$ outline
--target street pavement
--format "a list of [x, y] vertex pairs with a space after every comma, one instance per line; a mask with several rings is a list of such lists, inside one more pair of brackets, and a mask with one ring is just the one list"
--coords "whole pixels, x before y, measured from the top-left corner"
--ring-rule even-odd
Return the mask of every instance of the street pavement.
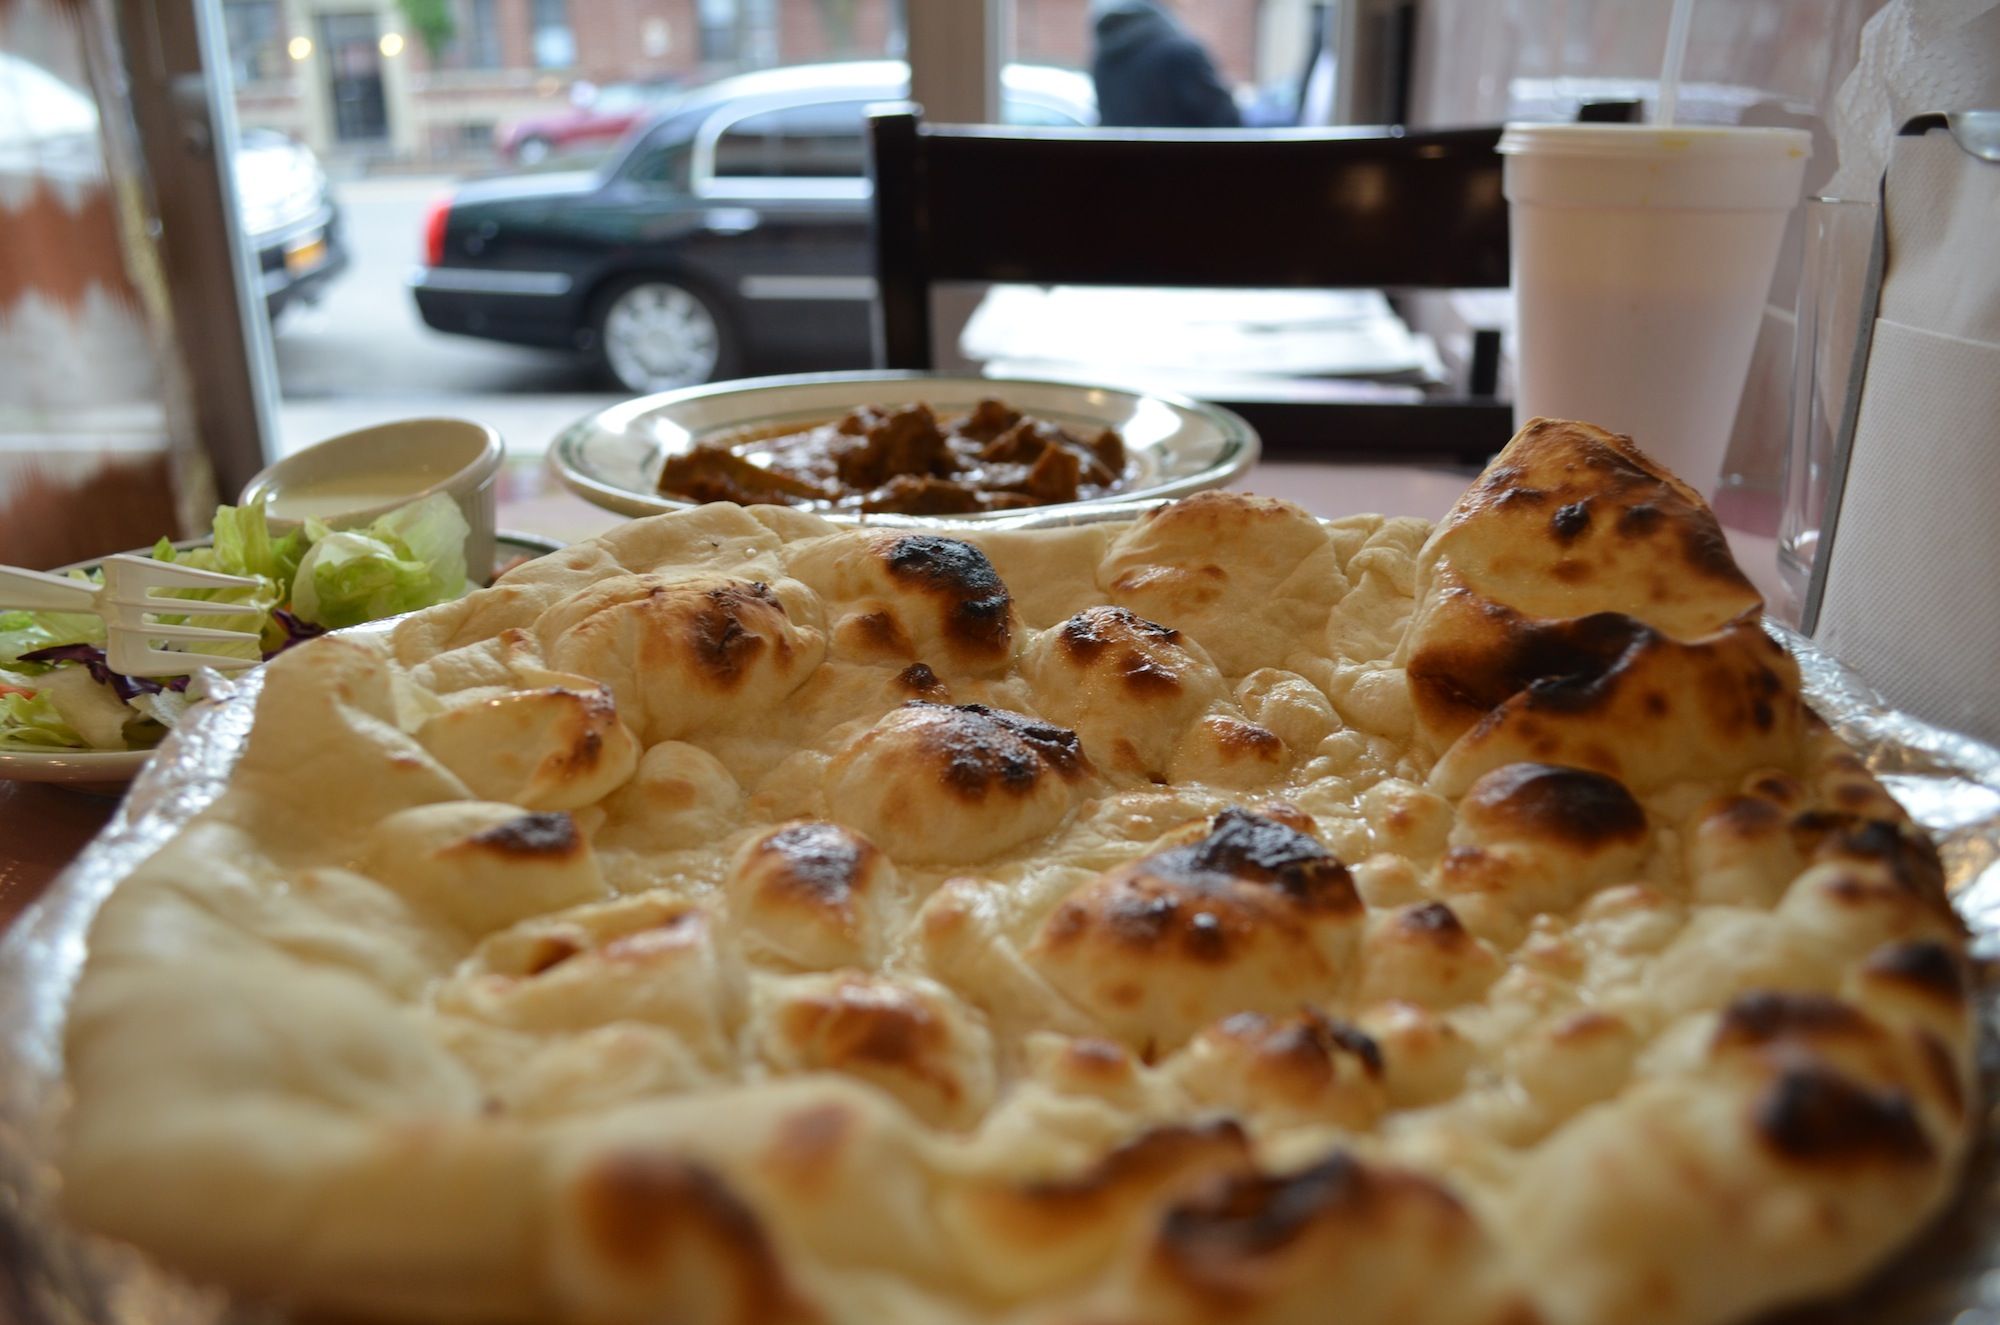
[[572, 356], [439, 333], [422, 324], [406, 281], [421, 259], [423, 220], [430, 203], [450, 191], [450, 179], [391, 177], [356, 180], [337, 187], [351, 260], [349, 268], [329, 286], [319, 306], [295, 305], [279, 318], [273, 333], [284, 396], [299, 399], [434, 392], [440, 395], [594, 390], [598, 385], [589, 369]]
[[440, 177], [361, 178], [337, 185], [352, 263], [315, 305], [296, 304], [280, 316], [272, 334], [283, 400], [279, 412], [281, 448], [288, 451], [337, 433], [398, 417], [440, 413], [475, 418], [499, 428], [514, 449], [539, 450], [560, 426], [616, 398], [583, 362], [572, 356], [439, 333], [422, 324], [406, 282], [421, 257], [423, 218], [430, 203], [450, 190], [452, 180]]

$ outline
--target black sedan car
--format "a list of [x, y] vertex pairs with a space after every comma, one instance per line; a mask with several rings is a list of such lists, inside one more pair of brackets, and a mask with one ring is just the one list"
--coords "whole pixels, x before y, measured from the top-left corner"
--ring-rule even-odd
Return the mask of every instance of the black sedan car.
[[[869, 358], [868, 309], [873, 294], [862, 132], [867, 107], [907, 95], [907, 67], [898, 61], [799, 66], [738, 76], [699, 89], [665, 107], [598, 172], [528, 174], [468, 183], [434, 209], [426, 221], [425, 262], [411, 280], [423, 321], [441, 331], [592, 354], [618, 386], [642, 394], [771, 368], [860, 366]], [[1057, 69], [1011, 65], [1002, 82], [1008, 123], [1075, 126], [1094, 122], [1089, 78]]]

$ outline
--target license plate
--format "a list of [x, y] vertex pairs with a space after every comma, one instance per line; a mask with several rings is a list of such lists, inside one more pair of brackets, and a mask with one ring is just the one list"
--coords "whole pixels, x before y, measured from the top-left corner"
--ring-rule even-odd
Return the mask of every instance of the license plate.
[[288, 273], [295, 275], [315, 269], [324, 262], [328, 251], [327, 241], [322, 233], [294, 241], [287, 245], [284, 256], [284, 264]]

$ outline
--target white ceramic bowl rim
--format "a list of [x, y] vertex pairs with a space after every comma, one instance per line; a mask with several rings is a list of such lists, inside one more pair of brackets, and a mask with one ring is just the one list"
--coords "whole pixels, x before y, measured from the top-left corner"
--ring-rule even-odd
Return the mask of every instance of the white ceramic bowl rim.
[[[473, 420], [443, 416], [421, 416], [372, 425], [327, 438], [277, 460], [252, 477], [243, 487], [238, 502], [245, 504], [284, 488], [281, 480], [288, 469], [297, 470], [326, 464], [329, 448], [352, 446], [356, 439], [417, 428], [450, 429], [462, 439], [472, 430], [481, 438], [480, 450], [471, 460], [423, 488], [389, 502], [360, 507], [335, 517], [338, 521], [364, 523], [400, 507], [441, 492], [474, 491], [497, 473], [505, 459], [505, 443], [496, 429]], [[287, 525], [298, 522], [272, 516], [272, 524]], [[344, 472], [337, 465], [324, 472]]]

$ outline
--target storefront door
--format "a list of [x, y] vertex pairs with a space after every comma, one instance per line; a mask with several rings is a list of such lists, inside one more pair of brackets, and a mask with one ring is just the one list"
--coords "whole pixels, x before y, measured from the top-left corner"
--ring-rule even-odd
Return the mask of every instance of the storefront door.
[[388, 127], [381, 63], [377, 15], [371, 12], [323, 14], [319, 18], [321, 46], [325, 53], [336, 141], [342, 144], [364, 144], [386, 140]]

